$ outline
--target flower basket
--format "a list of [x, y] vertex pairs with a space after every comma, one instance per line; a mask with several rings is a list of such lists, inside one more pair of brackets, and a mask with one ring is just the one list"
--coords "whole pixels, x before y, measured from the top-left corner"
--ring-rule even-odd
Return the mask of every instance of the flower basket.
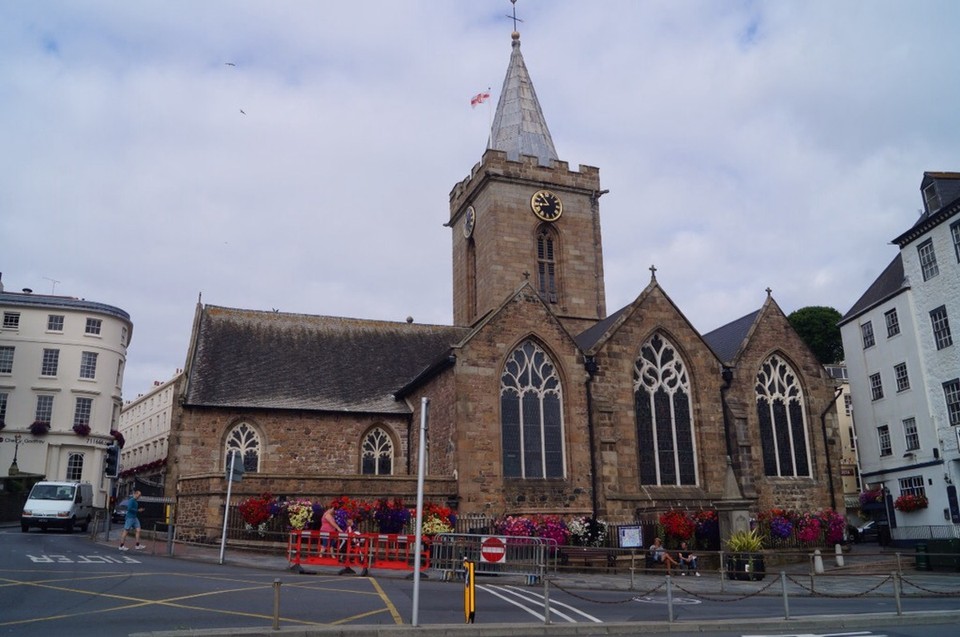
[[373, 510], [373, 518], [378, 526], [379, 532], [389, 534], [398, 534], [403, 532], [406, 525], [410, 518], [410, 510], [407, 509], [400, 498], [396, 498], [391, 501], [386, 499], [380, 499], [376, 503]]
[[34, 421], [29, 427], [31, 434], [35, 436], [42, 436], [48, 433], [50, 429], [50, 423], [42, 421]]
[[91, 431], [90, 426], [85, 424], [77, 424], [73, 426], [73, 430], [78, 436], [85, 437], [89, 435]]
[[861, 506], [878, 503], [881, 503], [883, 499], [883, 492], [881, 488], [877, 488], [871, 490], [860, 492], [859, 499]]
[[123, 447], [125, 443], [125, 438], [120, 432], [116, 430], [112, 430], [110, 433], [113, 437], [120, 448], [124, 448]]
[[246, 524], [252, 527], [258, 528], [270, 520], [273, 515], [271, 508], [273, 498], [268, 492], [259, 497], [243, 500], [238, 506], [238, 511]]
[[575, 546], [592, 547], [600, 547], [605, 546], [608, 530], [608, 526], [606, 522], [590, 517], [583, 517], [575, 518], [567, 525], [570, 533], [569, 540], [571, 544]]
[[905, 494], [898, 497], [895, 502], [894, 505], [897, 510], [904, 512], [910, 512], [927, 508], [928, 504], [928, 499], [922, 495]]
[[659, 518], [660, 525], [663, 527], [664, 533], [668, 538], [674, 538], [680, 541], [687, 541], [693, 536], [697, 528], [697, 524], [692, 515], [682, 510], [673, 509], [660, 515]]

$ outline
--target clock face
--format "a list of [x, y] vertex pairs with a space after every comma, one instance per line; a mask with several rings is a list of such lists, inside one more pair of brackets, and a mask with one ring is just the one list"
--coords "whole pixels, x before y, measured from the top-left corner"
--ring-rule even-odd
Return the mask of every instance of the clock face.
[[541, 219], [550, 222], [555, 221], [562, 215], [562, 203], [559, 197], [550, 191], [546, 190], [542, 190], [535, 192], [531, 199], [531, 208], [535, 215]]
[[471, 237], [475, 226], [476, 218], [475, 210], [472, 205], [466, 209], [463, 230], [463, 234], [465, 238]]

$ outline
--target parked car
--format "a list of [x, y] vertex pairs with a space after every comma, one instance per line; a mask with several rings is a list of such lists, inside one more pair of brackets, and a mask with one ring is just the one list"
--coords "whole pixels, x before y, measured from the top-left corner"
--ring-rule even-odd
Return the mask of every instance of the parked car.
[[111, 519], [113, 523], [123, 524], [125, 521], [127, 509], [127, 500], [122, 501], [117, 503], [115, 507], [111, 513]]
[[887, 521], [870, 520], [859, 526], [848, 526], [848, 534], [851, 540], [856, 543], [869, 542], [875, 542], [880, 541], [881, 527], [887, 527]]

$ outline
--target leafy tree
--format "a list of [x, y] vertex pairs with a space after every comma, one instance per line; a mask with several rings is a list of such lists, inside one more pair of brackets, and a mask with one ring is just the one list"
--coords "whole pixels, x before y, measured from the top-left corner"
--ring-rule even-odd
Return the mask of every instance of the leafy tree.
[[811, 349], [822, 364], [833, 364], [843, 361], [843, 350], [840, 329], [838, 324], [842, 317], [840, 313], [832, 307], [816, 306], [808, 306], [792, 312], [787, 318], [797, 333]]

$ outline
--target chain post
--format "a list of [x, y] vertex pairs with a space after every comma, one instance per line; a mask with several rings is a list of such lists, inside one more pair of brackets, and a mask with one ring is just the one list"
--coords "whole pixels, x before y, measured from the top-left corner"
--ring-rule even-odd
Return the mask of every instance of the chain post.
[[674, 618], [673, 604], [672, 589], [672, 580], [670, 575], [668, 574], [665, 579], [666, 579], [667, 604], [668, 606], [668, 622], [673, 624]]
[[277, 578], [273, 580], [274, 597], [273, 620], [273, 630], [279, 630], [280, 597], [281, 580]]
[[902, 613], [901, 585], [899, 573], [892, 573], [891, 576], [893, 580], [895, 601], [896, 600], [897, 615], [901, 617]]
[[784, 620], [790, 620], [789, 605], [786, 574], [785, 571], [781, 571], [780, 575], [782, 590], [782, 595], [784, 607]]

